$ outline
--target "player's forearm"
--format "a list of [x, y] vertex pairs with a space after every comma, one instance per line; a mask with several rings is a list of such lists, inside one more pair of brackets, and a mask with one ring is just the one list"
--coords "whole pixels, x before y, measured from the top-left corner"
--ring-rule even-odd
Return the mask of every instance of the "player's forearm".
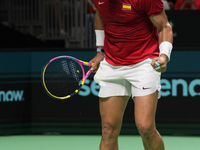
[[98, 10], [97, 10], [95, 14], [95, 29], [98, 30], [104, 30], [102, 20]]
[[159, 56], [164, 58], [168, 60], [169, 61], [170, 61], [170, 57], [173, 46], [172, 44], [173, 42], [173, 33], [171, 25], [167, 22], [165, 26], [163, 26], [163, 27], [159, 34], [159, 46], [160, 54]]
[[167, 24], [163, 27], [162, 31], [160, 31], [159, 36], [159, 44], [165, 41], [167, 41], [171, 43], [173, 43], [173, 33], [171, 25], [169, 23], [165, 23]]
[[104, 34], [104, 30], [102, 20], [98, 10], [97, 10], [95, 14], [95, 26], [96, 40], [96, 44], [97, 48], [102, 48], [103, 50], [104, 46], [104, 39], [105, 35]]

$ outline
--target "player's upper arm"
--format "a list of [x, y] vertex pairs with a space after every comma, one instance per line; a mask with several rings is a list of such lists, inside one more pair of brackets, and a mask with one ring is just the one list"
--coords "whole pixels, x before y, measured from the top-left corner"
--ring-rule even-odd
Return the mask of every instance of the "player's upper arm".
[[151, 21], [158, 30], [160, 32], [165, 28], [169, 28], [167, 29], [171, 30], [171, 25], [169, 23], [165, 13], [165, 12], [164, 8], [161, 13], [155, 16], [151, 16], [150, 19]]

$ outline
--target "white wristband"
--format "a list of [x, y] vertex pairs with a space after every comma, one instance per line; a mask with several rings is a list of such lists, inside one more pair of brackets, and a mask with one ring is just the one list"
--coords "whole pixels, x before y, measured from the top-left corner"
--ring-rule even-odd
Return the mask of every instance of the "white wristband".
[[104, 46], [104, 41], [105, 37], [104, 30], [95, 30], [96, 38], [96, 46]]
[[173, 47], [171, 43], [167, 41], [162, 42], [159, 46], [160, 52], [159, 56], [160, 55], [163, 54], [167, 55], [168, 59], [168, 61], [170, 61], [170, 57], [171, 53]]

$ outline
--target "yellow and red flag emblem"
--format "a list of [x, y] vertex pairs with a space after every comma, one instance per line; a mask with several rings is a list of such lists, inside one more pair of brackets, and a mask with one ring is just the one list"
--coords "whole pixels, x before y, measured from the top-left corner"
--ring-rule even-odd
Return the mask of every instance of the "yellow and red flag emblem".
[[127, 10], [130, 11], [131, 9], [131, 4], [129, 4], [123, 3], [122, 8], [123, 10]]

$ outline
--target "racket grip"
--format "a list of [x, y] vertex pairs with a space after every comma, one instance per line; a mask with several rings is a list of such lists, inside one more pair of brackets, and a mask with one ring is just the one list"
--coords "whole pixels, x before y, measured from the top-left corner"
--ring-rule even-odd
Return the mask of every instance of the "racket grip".
[[155, 70], [157, 70], [162, 69], [160, 67], [160, 63], [161, 62], [157, 61], [155, 63]]
[[160, 66], [160, 62], [158, 61], [155, 62], [155, 67], [159, 67]]

